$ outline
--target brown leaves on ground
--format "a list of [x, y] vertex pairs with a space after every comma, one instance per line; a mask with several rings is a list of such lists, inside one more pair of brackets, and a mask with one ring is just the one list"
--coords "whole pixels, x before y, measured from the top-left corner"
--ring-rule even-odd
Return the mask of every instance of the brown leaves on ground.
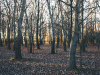
[[81, 71], [80, 68], [80, 57], [79, 46], [77, 47], [76, 56], [77, 70], [72, 71], [68, 69], [69, 59], [69, 49], [67, 49], [67, 52], [64, 52], [62, 46], [60, 48], [56, 48], [56, 52], [58, 53], [54, 54], [50, 54], [51, 48], [51, 46], [49, 45], [41, 45], [40, 49], [35, 49], [35, 46], [34, 49], [34, 53], [30, 54], [27, 49], [29, 49], [22, 46], [22, 55], [23, 59], [22, 60], [18, 60], [14, 59], [15, 54], [13, 53], [16, 53], [12, 50], [8, 50], [6, 46], [2, 47], [0, 47], [0, 75], [16, 75], [14, 74], [23, 75], [99, 75], [100, 73], [100, 50], [97, 49], [97, 46], [88, 46], [86, 49], [87, 51], [83, 53], [82, 54], [82, 65], [83, 69]]

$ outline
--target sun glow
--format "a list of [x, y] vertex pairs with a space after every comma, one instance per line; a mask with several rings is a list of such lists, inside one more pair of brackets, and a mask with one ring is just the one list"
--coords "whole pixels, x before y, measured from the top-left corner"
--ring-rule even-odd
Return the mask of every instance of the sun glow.
[[94, 0], [90, 0], [90, 3], [94, 2], [92, 1]]

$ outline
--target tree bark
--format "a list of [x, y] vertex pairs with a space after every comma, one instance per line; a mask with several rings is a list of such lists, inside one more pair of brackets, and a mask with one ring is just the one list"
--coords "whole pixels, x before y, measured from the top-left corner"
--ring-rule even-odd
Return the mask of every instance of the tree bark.
[[0, 34], [0, 47], [2, 47], [3, 46], [1, 36], [1, 32]]
[[30, 40], [30, 53], [32, 53], [32, 14], [31, 16], [31, 29]]
[[16, 0], [14, 0], [14, 8], [13, 19], [14, 31], [14, 42], [13, 49], [15, 52], [15, 45], [16, 41], [15, 34], [16, 36], [15, 29], [15, 18], [16, 6]]
[[52, 27], [52, 36], [53, 36], [51, 49], [51, 54], [55, 54], [55, 30], [53, 24], [53, 10], [52, 8], [52, 13], [51, 15], [50, 5], [50, 1], [46, 0], [47, 1], [49, 13], [51, 21]]
[[21, 59], [22, 58], [21, 51], [21, 38], [22, 40], [21, 35], [22, 37], [21, 33], [21, 29], [23, 18], [25, 10], [26, 0], [23, 0], [22, 8], [21, 11], [20, 16], [18, 22], [18, 32], [17, 43], [15, 53], [15, 59]]
[[59, 48], [59, 28], [60, 30], [59, 25], [59, 5], [58, 8], [58, 18], [57, 29], [57, 48]]
[[60, 2], [60, 8], [61, 14], [62, 22], [63, 34], [63, 48], [65, 52], [66, 50], [66, 39], [65, 30], [63, 24], [63, 19], [62, 8], [62, 4]]
[[40, 47], [38, 39], [38, 30], [39, 18], [39, 0], [38, 1], [38, 12], [37, 17], [38, 15], [37, 22], [36, 33], [36, 39], [37, 49], [40, 49]]
[[49, 23], [49, 45], [51, 41], [50, 34], [50, 21]]
[[59, 26], [57, 29], [57, 48], [59, 48]]
[[42, 44], [41, 33], [41, 19], [40, 22], [40, 46]]
[[3, 46], [1, 36], [1, 2], [0, 5], [0, 46]]
[[70, 69], [76, 69], [76, 61], [75, 57], [76, 51], [77, 42], [79, 34], [78, 28], [79, 20], [78, 21], [79, 16], [79, 12], [80, 6], [79, 8], [80, 4], [80, 0], [77, 0], [76, 5], [75, 19], [75, 24], [73, 36], [70, 44], [70, 64], [69, 65]]
[[84, 33], [84, 25], [83, 18], [84, 16], [83, 11], [84, 13], [83, 6], [83, 2], [84, 0], [82, 2], [82, 26], [81, 30], [82, 28], [81, 33], [82, 31], [81, 38], [81, 44], [80, 51], [81, 49], [84, 53], [85, 51], [85, 46]]
[[73, 13], [72, 8], [72, 4], [73, 0], [70, 0], [71, 4], [70, 8], [71, 8], [71, 22], [70, 33], [69, 40], [68, 47], [70, 47], [70, 44], [72, 36], [72, 28], [73, 24], [72, 19], [73, 16], [72, 15], [73, 15], [72, 11]]
[[[25, 38], [24, 36], [25, 43], [25, 47], [27, 47], [27, 41], [26, 34], [27, 28], [29, 26], [28, 23], [28, 17], [25, 9], [26, 20], [25, 31]], [[29, 34], [29, 31], [28, 32]], [[27, 25], [28, 25], [28, 26], [27, 26]]]
[[8, 31], [7, 35], [8, 43], [8, 49], [11, 49], [10, 44], [10, 18], [11, 20], [10, 15], [10, 8], [9, 6], [9, 10], [8, 21]]

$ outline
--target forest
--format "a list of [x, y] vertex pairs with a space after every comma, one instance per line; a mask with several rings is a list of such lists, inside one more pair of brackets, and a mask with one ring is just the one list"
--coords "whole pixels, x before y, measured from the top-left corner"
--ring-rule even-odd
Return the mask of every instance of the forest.
[[100, 23], [100, 0], [0, 0], [0, 75], [100, 75]]

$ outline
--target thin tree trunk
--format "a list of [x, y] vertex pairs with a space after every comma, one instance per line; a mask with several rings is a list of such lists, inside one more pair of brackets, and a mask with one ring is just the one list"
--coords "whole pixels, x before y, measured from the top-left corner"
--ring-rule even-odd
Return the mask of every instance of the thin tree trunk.
[[61, 30], [61, 45], [62, 43], [62, 28]]
[[55, 54], [55, 30], [53, 24], [53, 11], [52, 9], [52, 13], [51, 15], [50, 5], [50, 1], [46, 0], [47, 1], [49, 13], [51, 21], [52, 27], [52, 36], [53, 36], [51, 49], [51, 54]]
[[13, 20], [14, 30], [14, 42], [13, 49], [15, 52], [15, 45], [16, 41], [15, 34], [16, 36], [15, 29], [15, 18], [16, 6], [16, 1], [18, 0], [14, 0], [14, 11], [13, 18], [14, 22]]
[[[27, 25], [29, 26], [28, 23], [28, 17], [25, 9], [26, 20], [25, 31], [25, 39], [24, 37], [25, 43], [25, 47], [27, 47], [27, 38], [26, 37]], [[29, 35], [29, 30], [28, 33]]]
[[0, 47], [2, 47], [3, 46], [1, 36], [1, 32], [0, 34]]
[[62, 24], [63, 32], [63, 48], [65, 52], [66, 50], [66, 39], [65, 30], [63, 25], [63, 21], [62, 8], [62, 4], [60, 2], [60, 8], [62, 20]]
[[85, 46], [84, 33], [84, 28], [83, 17], [84, 17], [83, 12], [84, 12], [83, 7], [83, 0], [82, 3], [82, 26], [81, 30], [82, 28], [81, 40], [81, 44], [80, 51], [81, 49], [84, 53], [85, 51]]
[[[0, 46], [3, 46], [1, 36], [1, 12], [0, 15]], [[1, 11], [1, 2], [0, 4], [0, 13]]]
[[50, 38], [51, 40], [50, 35], [50, 21], [49, 24], [49, 45], [51, 41]]
[[21, 43], [23, 47], [23, 37], [21, 33]]
[[32, 53], [32, 14], [31, 16], [31, 29], [30, 40], [30, 53]]
[[44, 34], [43, 23], [43, 16], [42, 18], [42, 34], [41, 32], [42, 36], [41, 40], [42, 38], [42, 46], [43, 44]]
[[11, 20], [10, 15], [10, 6], [9, 9], [9, 13], [8, 20], [9, 18], [8, 23], [8, 34], [7, 32], [8, 36], [7, 34], [8, 44], [8, 49], [11, 49], [10, 44], [10, 18]]
[[40, 49], [40, 46], [38, 40], [38, 31], [39, 19], [39, 0], [38, 1], [38, 12], [37, 17], [38, 15], [37, 22], [36, 33], [36, 37], [37, 49]]
[[58, 7], [58, 20], [57, 31], [57, 48], [59, 48], [59, 5]]
[[57, 48], [59, 48], [59, 26], [57, 29]]
[[72, 14], [73, 14], [72, 11], [72, 4], [73, 0], [70, 0], [71, 4], [70, 9], [71, 7], [71, 24], [70, 31], [70, 35], [69, 40], [68, 47], [70, 47], [70, 44], [72, 36], [72, 25], [73, 27], [72, 18], [73, 17]]
[[41, 19], [40, 17], [40, 45], [42, 45], [42, 43], [41, 32], [42, 26], [41, 28], [42, 24]]
[[1, 32], [1, 2], [0, 4], [0, 34]]
[[93, 25], [93, 33], [92, 37], [93, 37], [92, 43], [94, 46], [94, 22]]
[[[1, 12], [0, 14], [0, 46], [2, 46], [2, 42], [1, 35]], [[0, 13], [1, 11], [1, 2], [0, 4]]]
[[[95, 10], [95, 27], [96, 37], [96, 41], [97, 39], [97, 34], [96, 23], [97, 23], [96, 18], [96, 8]], [[96, 6], [97, 8], [97, 4], [96, 2]], [[97, 45], [97, 41], [96, 42]]]
[[2, 25], [2, 29], [3, 39], [1, 39], [1, 33], [0, 36], [0, 46], [3, 46], [4, 40], [4, 27], [3, 29], [4, 23], [4, 17], [1, 24]]
[[[85, 35], [86, 47], [87, 47], [88, 42], [88, 38], [87, 34], [88, 36], [87, 26], [86, 24], [86, 37]], [[87, 20], [88, 22], [88, 17]]]

